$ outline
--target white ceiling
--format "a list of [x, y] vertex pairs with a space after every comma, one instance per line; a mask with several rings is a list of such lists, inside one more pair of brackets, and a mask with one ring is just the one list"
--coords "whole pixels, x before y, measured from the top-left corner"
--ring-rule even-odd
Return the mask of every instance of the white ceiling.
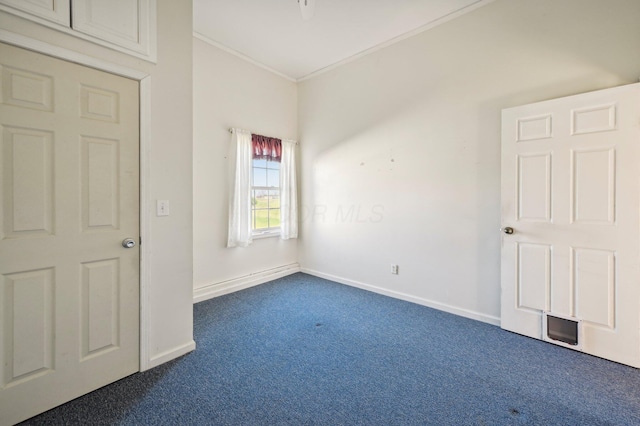
[[315, 13], [311, 20], [303, 21], [297, 0], [193, 0], [194, 32], [219, 45], [294, 80], [298, 80], [367, 51], [427, 29], [440, 22], [466, 12], [492, 0], [316, 0]]

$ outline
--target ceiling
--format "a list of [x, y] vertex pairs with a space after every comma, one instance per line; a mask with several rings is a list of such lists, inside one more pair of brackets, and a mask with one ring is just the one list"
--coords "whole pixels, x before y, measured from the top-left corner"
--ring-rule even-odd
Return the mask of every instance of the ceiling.
[[203, 38], [293, 80], [299, 80], [368, 51], [393, 42], [427, 29], [438, 23], [464, 13], [492, 0], [316, 0], [314, 16], [308, 21], [303, 20], [297, 0], [193, 0], [194, 32]]

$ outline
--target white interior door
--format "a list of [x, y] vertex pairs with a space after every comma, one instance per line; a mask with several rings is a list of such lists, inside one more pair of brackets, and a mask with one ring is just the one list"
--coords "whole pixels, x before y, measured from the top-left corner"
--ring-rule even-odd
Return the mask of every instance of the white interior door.
[[504, 329], [540, 339], [544, 338], [542, 312], [582, 321], [582, 333], [578, 348], [590, 354], [633, 366], [640, 367], [640, 261], [639, 200], [640, 84], [634, 84], [504, 110], [502, 117], [502, 227], [513, 227], [514, 234], [503, 233], [501, 322]]
[[139, 241], [139, 177], [138, 82], [13, 47], [0, 44], [0, 167], [2, 204], [0, 212], [0, 424], [11, 424], [25, 419], [139, 370], [139, 251], [137, 246], [127, 249], [121, 242], [127, 237]]

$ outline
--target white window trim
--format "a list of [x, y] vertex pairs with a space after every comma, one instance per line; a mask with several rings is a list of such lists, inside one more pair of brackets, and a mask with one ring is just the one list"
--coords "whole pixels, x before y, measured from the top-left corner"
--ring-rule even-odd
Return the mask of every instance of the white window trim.
[[267, 238], [278, 237], [282, 234], [280, 228], [269, 228], [271, 229], [257, 231], [253, 231], [252, 234], [253, 239], [262, 239]]

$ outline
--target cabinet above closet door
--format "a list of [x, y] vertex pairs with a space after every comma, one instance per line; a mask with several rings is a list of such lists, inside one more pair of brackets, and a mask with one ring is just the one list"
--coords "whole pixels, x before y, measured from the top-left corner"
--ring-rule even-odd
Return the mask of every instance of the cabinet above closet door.
[[31, 15], [59, 24], [69, 27], [70, 25], [70, 0], [1, 0], [0, 4], [5, 4], [13, 8]]
[[0, 11], [10, 13], [65, 33], [152, 62], [156, 62], [156, 0], [0, 0]]
[[84, 34], [100, 39], [142, 54], [149, 54], [151, 38], [150, 33], [151, 13], [150, 0], [73, 0], [72, 15], [73, 29]]

